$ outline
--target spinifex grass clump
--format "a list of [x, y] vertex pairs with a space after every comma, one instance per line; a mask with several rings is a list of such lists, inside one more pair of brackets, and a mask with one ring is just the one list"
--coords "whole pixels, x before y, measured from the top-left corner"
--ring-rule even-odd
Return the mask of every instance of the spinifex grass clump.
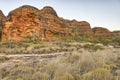
[[119, 61], [120, 53], [115, 53], [110, 49], [106, 51], [105, 50], [94, 52], [85, 51], [81, 53], [78, 51], [74, 51], [69, 54], [49, 59], [47, 59], [44, 61], [38, 62], [34, 62], [34, 59], [30, 60], [30, 62], [28, 63], [22, 62], [14, 66], [7, 68], [9, 67], [0, 67], [0, 79], [3, 80], [119, 80], [120, 73], [119, 68]]
[[103, 68], [100, 68], [96, 69], [91, 72], [84, 74], [84, 80], [114, 80], [114, 78], [110, 72], [109, 70]]
[[83, 45], [84, 48], [92, 51], [103, 50], [104, 49], [103, 46], [94, 44], [87, 44]]
[[5, 56], [0, 56], [0, 62], [5, 62], [3, 61], [9, 60], [9, 58]]

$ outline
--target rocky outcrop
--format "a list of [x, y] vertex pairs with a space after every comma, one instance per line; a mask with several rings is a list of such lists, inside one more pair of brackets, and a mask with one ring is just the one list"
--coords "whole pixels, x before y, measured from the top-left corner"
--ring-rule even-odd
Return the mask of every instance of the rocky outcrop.
[[55, 11], [52, 7], [46, 6], [48, 7], [44, 7], [41, 11], [40, 9], [40, 15], [39, 20], [41, 24], [42, 22], [41, 28], [42, 26], [42, 30], [43, 34], [42, 32], [42, 38], [40, 39], [45, 40], [56, 40], [64, 36], [69, 35], [70, 35], [70, 28], [67, 26], [62, 26], [66, 23], [62, 22], [64, 21], [62, 20], [58, 17], [56, 12]]
[[82, 36], [87, 35], [91, 37], [92, 37], [93, 33], [89, 23], [85, 21], [80, 21], [72, 20], [72, 21], [65, 19], [60, 18], [61, 22], [61, 24], [63, 28], [66, 27], [70, 28], [70, 35], [75, 36], [73, 35], [78, 35]]
[[6, 20], [6, 18], [2, 11], [0, 9], [0, 38], [1, 40], [2, 29]]
[[59, 38], [61, 36], [69, 35], [70, 31], [71, 30], [67, 27], [64, 27], [62, 26], [63, 22], [61, 22], [53, 8], [49, 7], [45, 7], [41, 10], [38, 10], [38, 9], [31, 6], [26, 5], [21, 7], [20, 7], [10, 12], [7, 18], [7, 21], [3, 30], [2, 37], [2, 41], [16, 41], [18, 42], [24, 40], [24, 37], [29, 36], [37, 37], [41, 40], [55, 40]]
[[120, 31], [118, 30], [119, 31], [115, 31], [111, 32], [111, 35], [114, 36], [120, 36]]
[[57, 16], [57, 14], [55, 10], [51, 7], [49, 6], [47, 6], [45, 7], [39, 11], [40, 13], [40, 14], [44, 15], [48, 15], [48, 14], [52, 15]]
[[24, 37], [28, 35], [32, 35], [34, 33], [39, 32], [38, 23], [39, 25], [38, 21], [39, 11], [38, 9], [31, 6], [26, 6], [28, 5], [24, 6], [23, 6], [16, 9], [10, 12], [8, 16], [7, 17], [7, 21], [4, 27], [2, 34], [2, 41], [21, 41], [23, 38]]
[[2, 11], [0, 9], [0, 27], [3, 27], [6, 20], [6, 18]]
[[92, 28], [92, 30], [95, 38], [96, 37], [104, 37], [108, 38], [111, 37], [111, 33], [108, 29], [101, 27], [96, 27]]
[[6, 19], [7, 19], [6, 22], [3, 16], [3, 18], [0, 18], [0, 20], [2, 19], [3, 21], [1, 22], [5, 23], [4, 27], [2, 31], [2, 41], [15, 41], [17, 42], [22, 41], [26, 39], [26, 37], [31, 36], [36, 38], [40, 40], [57, 40], [63, 38], [65, 36], [75, 36], [76, 34], [82, 36], [86, 35], [92, 37], [94, 36], [95, 37], [99, 36], [110, 37], [111, 35], [110, 31], [107, 29], [99, 27], [96, 27], [92, 29], [91, 28], [90, 24], [88, 22], [84, 21], [69, 20], [61, 18], [57, 15], [56, 11], [51, 7], [47, 6], [40, 10], [34, 7], [28, 5], [24, 5], [14, 10], [9, 13]]
[[79, 22], [74, 20], [72, 21], [71, 22], [71, 27], [73, 28], [73, 32], [76, 34], [76, 33], [81, 36], [87, 35], [91, 37], [92, 37], [93, 33], [92, 31], [89, 23], [85, 21], [81, 21]]

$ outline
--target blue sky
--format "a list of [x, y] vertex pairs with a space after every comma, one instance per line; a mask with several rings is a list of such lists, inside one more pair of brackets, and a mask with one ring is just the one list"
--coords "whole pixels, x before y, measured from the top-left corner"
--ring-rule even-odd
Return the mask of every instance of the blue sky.
[[103, 27], [107, 28], [112, 31], [115, 30], [120, 30], [120, 0], [0, 0], [0, 8], [6, 16], [11, 10], [12, 10], [20, 6], [25, 5], [29, 5], [37, 7], [38, 9], [42, 9], [45, 6], [52, 6], [56, 11], [58, 15], [58, 16], [62, 17], [66, 19], [71, 19], [69, 20], [75, 19], [79, 21], [88, 21], [91, 25], [91, 27]]

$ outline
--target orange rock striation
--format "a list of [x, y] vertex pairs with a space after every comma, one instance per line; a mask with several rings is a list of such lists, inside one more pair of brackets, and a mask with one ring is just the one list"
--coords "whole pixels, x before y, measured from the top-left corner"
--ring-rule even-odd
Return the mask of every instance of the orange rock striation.
[[2, 11], [0, 9], [0, 38], [1, 40], [2, 30], [2, 29], [5, 23], [6, 19], [6, 18]]
[[108, 38], [111, 37], [111, 33], [108, 29], [101, 27], [96, 27], [92, 28], [92, 30], [95, 38], [96, 37], [104, 37]]
[[[0, 25], [3, 26], [4, 26], [2, 30], [2, 36], [1, 41], [15, 41], [17, 42], [22, 41], [24, 40], [26, 36], [31, 36], [36, 37], [40, 40], [57, 40], [63, 37], [64, 36], [73, 36], [77, 34], [78, 35], [82, 36], [87, 35], [91, 37], [97, 36], [101, 35], [106, 37], [110, 37], [110, 31], [104, 28], [101, 28], [99, 27], [91, 29], [91, 27], [89, 23], [85, 21], [68, 20], [58, 17], [57, 13], [55, 11], [52, 7], [48, 6], [47, 6], [40, 10], [34, 7], [28, 5], [24, 5], [10, 12], [6, 18], [0, 10]], [[5, 22], [5, 26], [4, 24]]]

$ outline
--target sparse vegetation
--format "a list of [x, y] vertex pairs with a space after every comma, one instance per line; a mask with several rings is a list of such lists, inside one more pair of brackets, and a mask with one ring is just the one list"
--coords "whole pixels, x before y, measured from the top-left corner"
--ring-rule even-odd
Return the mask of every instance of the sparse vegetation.
[[26, 37], [25, 35], [23, 42], [30, 43], [35, 43], [33, 44], [38, 43], [40, 42], [40, 41], [38, 36], [36, 35], [30, 35], [32, 36], [28, 35]]
[[96, 69], [91, 72], [84, 74], [84, 80], [115, 80], [113, 76], [112, 75], [109, 70], [103, 68], [100, 68]]
[[116, 37], [112, 37], [112, 43], [115, 43], [112, 45], [116, 45], [120, 46], [120, 36], [114, 36]]
[[83, 47], [86, 49], [94, 51], [101, 50], [105, 49], [103, 47], [103, 46], [98, 45], [94, 44], [85, 44]]
[[[107, 53], [103, 50], [104, 51], [91, 52], [87, 51], [81, 52], [76, 49], [73, 51], [71, 51], [71, 54], [67, 54], [59, 57], [50, 59], [40, 62], [34, 63], [33, 61], [29, 61], [31, 62], [26, 64], [24, 62], [17, 64], [14, 66], [8, 68], [6, 67], [0, 67], [0, 79], [3, 80], [119, 80], [119, 70], [120, 66], [119, 61], [120, 63], [119, 56], [120, 58], [120, 53], [118, 52], [111, 51], [111, 49], [108, 50]], [[67, 44], [66, 46], [72, 46], [74, 45], [69, 43], [69, 45]], [[35, 47], [38, 49], [39, 45], [38, 47]], [[57, 42], [56, 44], [58, 44]]]
[[[119, 47], [119, 37], [114, 37], [110, 39], [102, 39], [102, 38], [91, 40], [87, 35], [82, 37], [81, 37], [77, 35], [73, 37], [66, 36], [68, 37], [64, 37], [63, 41], [53, 42], [45, 42], [35, 41], [35, 39], [38, 40], [38, 38], [30, 37], [25, 38], [26, 41], [20, 42], [21, 43], [9, 42], [0, 42], [0, 53], [5, 54], [44, 54], [42, 53], [47, 54], [61, 52], [69, 52], [69, 54], [66, 54], [61, 56], [48, 59], [46, 57], [46, 60], [39, 62], [41, 61], [37, 61], [31, 60], [36, 58], [38, 57], [33, 58], [27, 63], [22, 62], [20, 63], [16, 63], [8, 68], [8, 67], [1, 66], [0, 69], [0, 80], [119, 80], [120, 78], [120, 54], [119, 50], [118, 52], [113, 49], [118, 49], [116, 48], [104, 49], [109, 45], [113, 45], [111, 46], [118, 45]], [[0, 56], [0, 65], [8, 60], [9, 62], [9, 58], [6, 56]]]
[[0, 56], [0, 62], [3, 62], [9, 59], [8, 57], [4, 56]]
[[75, 36], [66, 36], [62, 38], [62, 41], [71, 42], [90, 42], [91, 40], [92, 39], [88, 36], [90, 35], [84, 34], [86, 35], [81, 36], [77, 34], [73, 35]]
[[[34, 7], [28, 5], [24, 5], [12, 11], [6, 16], [0, 11], [1, 15], [0, 16], [0, 40], [3, 41], [7, 41], [5, 42], [0, 42], [0, 80], [120, 80], [120, 37], [119, 35], [120, 31], [114, 31], [112, 32], [105, 28], [99, 27], [91, 28], [90, 24], [89, 23], [85, 21], [81, 21], [71, 20], [61, 18], [57, 15], [55, 10], [51, 7], [47, 6], [40, 10]], [[87, 11], [84, 8], [83, 9], [83, 11]], [[12, 41], [16, 41], [17, 42], [12, 42]], [[60, 5], [63, 6], [65, 5]], [[113, 35], [115, 36], [110, 36]]]
[[120, 46], [120, 36], [112, 36], [111, 38], [107, 38], [102, 36], [99, 36], [95, 38], [90, 38], [89, 35], [85, 34], [86, 35], [81, 36], [77, 34], [73, 36], [65, 36], [62, 40], [66, 42], [87, 42], [96, 43], [100, 43], [106, 46], [111, 45], [116, 46]]
[[70, 52], [76, 50], [80, 50], [82, 48], [86, 49], [90, 51], [96, 51], [104, 49], [104, 47], [99, 45], [94, 44], [90, 43], [92, 44], [86, 44], [82, 45], [82, 43], [78, 42], [76, 43], [78, 44], [73, 44], [76, 42], [40, 42], [36, 44], [37, 43], [28, 43], [22, 42], [18, 43], [10, 42], [2, 42], [4, 43], [0, 43], [0, 52], [6, 54], [39, 54], [48, 53], [46, 54], [57, 52], [67, 52], [65, 51]]

